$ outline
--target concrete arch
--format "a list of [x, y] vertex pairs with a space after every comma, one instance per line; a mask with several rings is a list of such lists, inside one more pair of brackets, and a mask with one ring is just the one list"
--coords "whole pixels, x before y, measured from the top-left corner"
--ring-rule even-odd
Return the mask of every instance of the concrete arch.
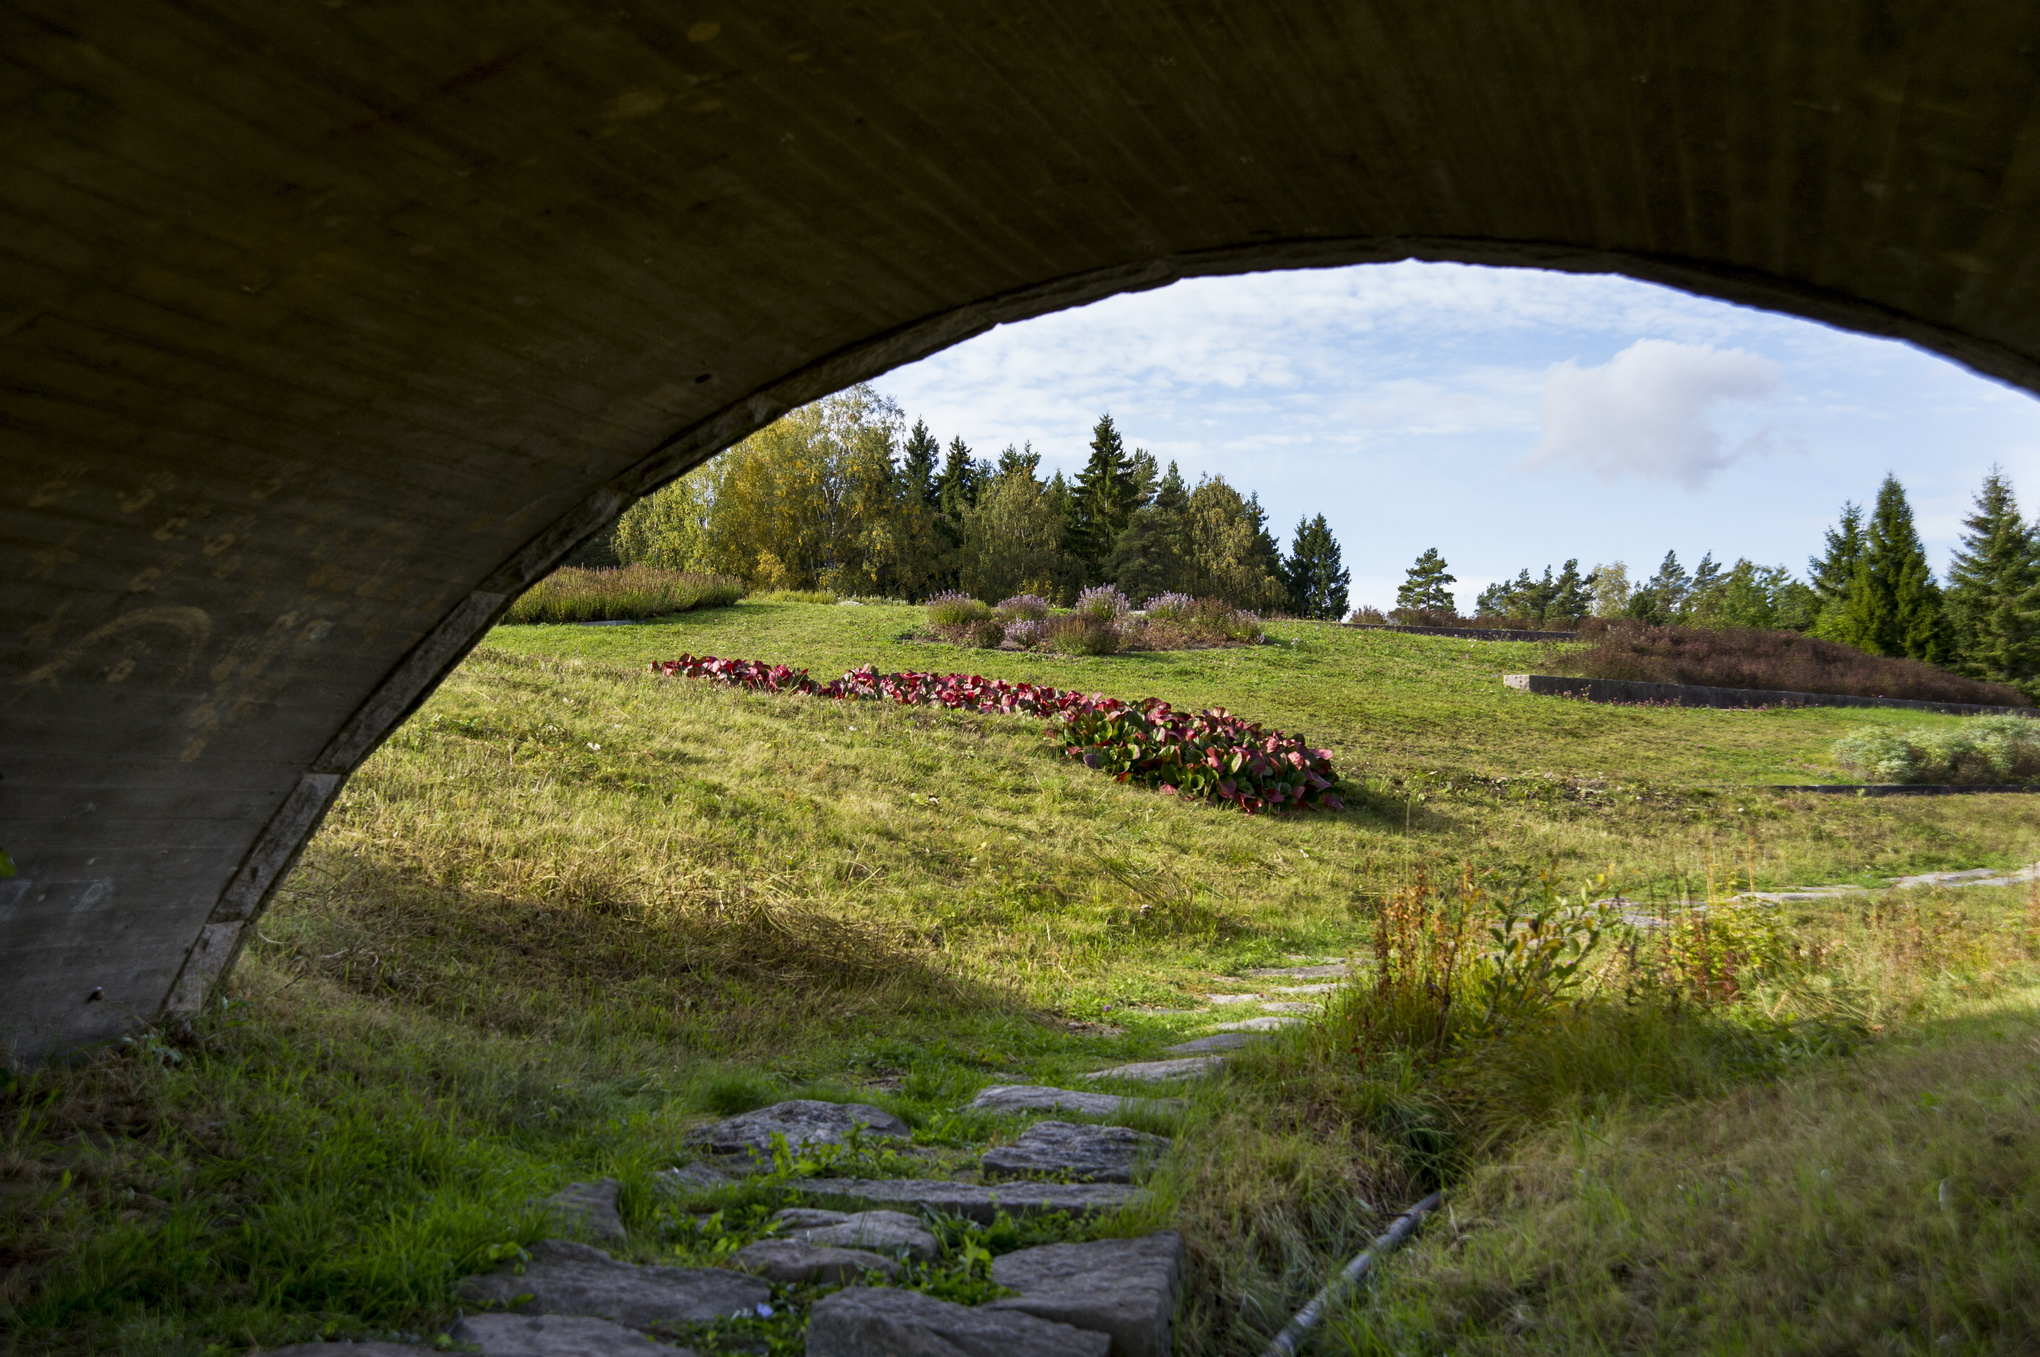
[[0, 12], [0, 466], [0, 838], [21, 871], [0, 885], [0, 1037], [28, 1055], [200, 1002], [347, 775], [463, 654], [511, 597], [629, 501], [797, 404], [1008, 321], [1192, 275], [1413, 258], [1615, 272], [1909, 341], [2040, 392], [2039, 11], [1995, 0], [1310, 2], [881, 5], [859, 10], [758, 2], [593, 8], [552, 0], [430, 7], [344, 0], [293, 8], [236, 0], [22, 0]]

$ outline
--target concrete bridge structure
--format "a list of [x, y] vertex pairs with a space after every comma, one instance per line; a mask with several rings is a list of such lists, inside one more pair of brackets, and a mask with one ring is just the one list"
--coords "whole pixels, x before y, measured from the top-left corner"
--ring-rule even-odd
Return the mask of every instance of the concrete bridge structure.
[[345, 779], [529, 583], [631, 501], [793, 406], [1005, 322], [1193, 275], [1416, 258], [1620, 273], [1911, 342], [2030, 391], [2040, 386], [2040, 7], [1995, 0], [967, 0], [831, 5], [770, 0], [7, 0], [0, 17], [0, 834], [19, 874], [0, 883], [0, 1039], [30, 1057], [200, 1004]]

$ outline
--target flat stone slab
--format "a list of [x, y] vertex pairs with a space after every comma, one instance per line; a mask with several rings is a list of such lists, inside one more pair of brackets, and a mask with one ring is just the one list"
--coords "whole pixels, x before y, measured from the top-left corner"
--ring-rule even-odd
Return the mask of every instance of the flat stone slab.
[[727, 1186], [738, 1181], [738, 1176], [712, 1164], [696, 1162], [661, 1171], [653, 1176], [655, 1183], [663, 1192], [674, 1193], [709, 1190]]
[[572, 1316], [538, 1316], [518, 1314], [480, 1314], [462, 1317], [448, 1332], [457, 1341], [481, 1346], [483, 1357], [680, 1357], [689, 1350], [656, 1344], [637, 1331], [602, 1319]]
[[788, 1184], [792, 1191], [815, 1198], [857, 1201], [877, 1205], [906, 1206], [922, 1210], [958, 1215], [983, 1223], [991, 1223], [1001, 1209], [1017, 1217], [1053, 1211], [1087, 1214], [1109, 1211], [1146, 1199], [1146, 1192], [1128, 1185], [1043, 1183], [1016, 1181], [987, 1186], [938, 1180], [811, 1179]]
[[1240, 1049], [1266, 1039], [1266, 1033], [1258, 1031], [1229, 1031], [1184, 1042], [1165, 1048], [1169, 1055], [1181, 1057], [1209, 1055], [1213, 1053]]
[[462, 1279], [453, 1290], [457, 1299], [471, 1305], [509, 1306], [521, 1296], [532, 1296], [519, 1313], [538, 1315], [575, 1315], [601, 1318], [642, 1330], [666, 1321], [695, 1322], [754, 1312], [756, 1305], [770, 1300], [770, 1287], [761, 1279], [726, 1269], [643, 1266], [617, 1261], [593, 1246], [566, 1240], [544, 1240], [530, 1246], [531, 1261], [521, 1275], [507, 1269]]
[[911, 1138], [911, 1128], [899, 1118], [874, 1106], [813, 1100], [791, 1100], [728, 1118], [690, 1133], [688, 1141], [720, 1155], [770, 1156], [774, 1135], [783, 1136], [789, 1148], [844, 1144], [855, 1128], [870, 1137]]
[[1274, 992], [1284, 994], [1319, 994], [1337, 992], [1346, 986], [1335, 984], [1317, 984], [1311, 985], [1278, 987]]
[[1266, 1012], [1278, 1014], [1305, 1014], [1323, 1012], [1322, 1004], [1303, 1002], [1269, 1002], [1263, 1006]]
[[610, 1243], [627, 1243], [628, 1234], [618, 1211], [619, 1182], [611, 1177], [592, 1182], [575, 1183], [544, 1199], [542, 1204], [548, 1208], [563, 1231]]
[[1108, 1068], [1080, 1076], [1088, 1080], [1119, 1079], [1141, 1082], [1164, 1082], [1177, 1079], [1209, 1077], [1224, 1067], [1223, 1056], [1199, 1056], [1181, 1059], [1135, 1063]]
[[981, 1308], [1014, 1310], [1110, 1336], [1112, 1357], [1169, 1357], [1172, 1351], [1172, 1318], [1183, 1269], [1183, 1240], [1175, 1231], [1163, 1231], [1136, 1239], [1116, 1239], [1074, 1244], [1053, 1244], [1015, 1251], [992, 1260], [993, 1282], [1023, 1294], [994, 1301]]
[[261, 1357], [423, 1357], [427, 1354], [434, 1354], [434, 1349], [428, 1345], [414, 1345], [390, 1342], [346, 1343], [324, 1341], [295, 1344], [277, 1349], [266, 1350]]
[[773, 1219], [792, 1239], [817, 1247], [873, 1251], [891, 1256], [903, 1251], [922, 1262], [934, 1259], [938, 1249], [937, 1240], [918, 1217], [901, 1212], [881, 1209], [853, 1213], [805, 1208], [792, 1208], [776, 1212]]
[[981, 1091], [963, 1110], [1014, 1113], [1042, 1111], [1059, 1111], [1099, 1117], [1109, 1117], [1135, 1112], [1172, 1112], [1181, 1110], [1186, 1104], [1181, 1098], [1137, 1098], [1040, 1086], [992, 1086]]
[[1263, 996], [1257, 994], [1214, 994], [1206, 996], [1207, 1004], [1216, 1005], [1250, 1004], [1259, 1002]]
[[796, 1238], [758, 1240], [738, 1251], [731, 1260], [735, 1266], [772, 1282], [793, 1283], [819, 1281], [837, 1284], [856, 1281], [874, 1270], [892, 1278], [900, 1272], [899, 1262], [866, 1250], [816, 1246]]
[[811, 1307], [806, 1337], [806, 1357], [1107, 1357], [1112, 1341], [1105, 1333], [1082, 1330], [1019, 1311], [988, 1306], [965, 1307], [916, 1292], [890, 1288], [848, 1288], [823, 1297]]
[[1302, 1019], [1286, 1016], [1263, 1016], [1217, 1025], [1215, 1030], [1219, 1032], [1265, 1032], [1278, 1030], [1297, 1025]]
[[1124, 1127], [1042, 1121], [1028, 1128], [1013, 1143], [990, 1150], [981, 1157], [981, 1167], [987, 1177], [1064, 1176], [1079, 1182], [1132, 1183], [1136, 1170], [1150, 1165], [1169, 1147], [1170, 1139]]
[[1279, 978], [1306, 979], [1317, 979], [1348, 976], [1350, 972], [1346, 962], [1336, 962], [1331, 964], [1273, 968], [1258, 968], [1249, 970], [1246, 976], [1256, 979]]

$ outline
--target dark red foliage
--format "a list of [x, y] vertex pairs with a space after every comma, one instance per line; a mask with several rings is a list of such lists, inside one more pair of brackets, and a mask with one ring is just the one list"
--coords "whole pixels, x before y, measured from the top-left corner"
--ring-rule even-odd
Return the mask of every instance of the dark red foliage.
[[1592, 678], [1822, 693], [2001, 706], [2031, 706], [2033, 702], [2012, 688], [1956, 675], [1916, 660], [1871, 655], [1852, 647], [1789, 631], [1654, 626], [1590, 618], [1580, 626], [1580, 637], [1589, 647], [1553, 646], [1544, 661], [1550, 673]]
[[1068, 757], [1124, 780], [1155, 786], [1163, 792], [1225, 800], [1250, 815], [1265, 810], [1344, 809], [1328, 751], [1306, 747], [1301, 737], [1267, 730], [1216, 708], [1192, 717], [1153, 697], [1132, 705], [1115, 698], [973, 675], [908, 672], [881, 674], [867, 665], [826, 684], [816, 683], [805, 670], [750, 661], [684, 656], [650, 665], [655, 675], [702, 678], [755, 691], [801, 694], [820, 698], [880, 700], [986, 713], [1050, 716], [1050, 734]]

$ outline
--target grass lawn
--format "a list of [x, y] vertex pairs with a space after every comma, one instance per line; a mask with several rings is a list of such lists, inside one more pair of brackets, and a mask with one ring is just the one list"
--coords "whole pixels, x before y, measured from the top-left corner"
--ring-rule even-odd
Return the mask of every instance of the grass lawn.
[[[18, 1073], [0, 1099], [0, 1352], [228, 1353], [331, 1333], [436, 1335], [451, 1318], [450, 1282], [547, 1230], [530, 1200], [578, 1178], [618, 1176], [635, 1258], [704, 1263], [759, 1231], [784, 1182], [685, 1197], [654, 1188], [693, 1123], [793, 1094], [877, 1102], [906, 1116], [934, 1164], [952, 1168], [1019, 1127], [956, 1110], [986, 1083], [1061, 1083], [1260, 1009], [1207, 1000], [1256, 989], [1249, 968], [1376, 955], [1384, 968], [1190, 1094], [1149, 1207], [1121, 1217], [974, 1234], [958, 1225], [922, 1286], [965, 1299], [983, 1292], [981, 1249], [1177, 1224], [1191, 1241], [1194, 1285], [1178, 1326], [1185, 1353], [1250, 1352], [1413, 1193], [1445, 1181], [1456, 1213], [1323, 1342], [1368, 1351], [1571, 1351], [1617, 1307], [1645, 1314], [1610, 1351], [1809, 1351], [1844, 1287], [1758, 1284], [1776, 1248], [1860, 1282], [1852, 1334], [1917, 1305], [1972, 1316], [1892, 1350], [1977, 1351], [2040, 1337], [2030, 1316], [1978, 1327], [2002, 1295], [1960, 1275], [2023, 1265], [2035, 1236], [2025, 1188], [2040, 1140], [1980, 1113], [1931, 1123], [1955, 1180], [1956, 1209], [1888, 1169], [1922, 1071], [1950, 1052], [1937, 1097], [1989, 1101], [1993, 1050], [2026, 1057], [2040, 919], [2021, 891], [1917, 892], [1764, 914], [1720, 907], [1647, 937], [1604, 940], [1579, 991], [1538, 991], [1486, 1014], [1438, 960], [1506, 909], [1551, 910], [1557, 890], [1669, 903], [1761, 887], [2040, 859], [2040, 798], [1829, 798], [1751, 790], [1752, 782], [1840, 780], [1824, 751], [1843, 730], [1918, 713], [1608, 708], [1504, 691], [1500, 673], [1534, 668], [1539, 648], [1278, 623], [1269, 647], [1077, 660], [906, 642], [918, 609], [749, 602], [637, 627], [502, 627], [358, 774], [266, 918], [221, 1010], [68, 1068]], [[1058, 755], [1035, 720], [747, 694], [642, 672], [683, 652], [791, 662], [827, 679], [854, 665], [971, 672], [1232, 711], [1322, 743], [1362, 791], [1343, 814], [1253, 818], [1116, 784]], [[1741, 1251], [1680, 1245], [1720, 1222], [1662, 1186], [1686, 1143], [1786, 1166], [1829, 1154], [1865, 1191], [1820, 1198], [1826, 1179], [1741, 1173], [1777, 1201]], [[797, 1350], [801, 1291], [761, 1330], [691, 1334], [697, 1351]], [[1592, 1176], [1636, 1185], [1631, 1232], [1586, 1249]], [[1990, 1224], [1946, 1233], [1936, 1270], [1876, 1247], [1881, 1230], [1932, 1243], [1946, 1208]], [[1850, 1125], [1851, 1088], [1881, 1121]]]

